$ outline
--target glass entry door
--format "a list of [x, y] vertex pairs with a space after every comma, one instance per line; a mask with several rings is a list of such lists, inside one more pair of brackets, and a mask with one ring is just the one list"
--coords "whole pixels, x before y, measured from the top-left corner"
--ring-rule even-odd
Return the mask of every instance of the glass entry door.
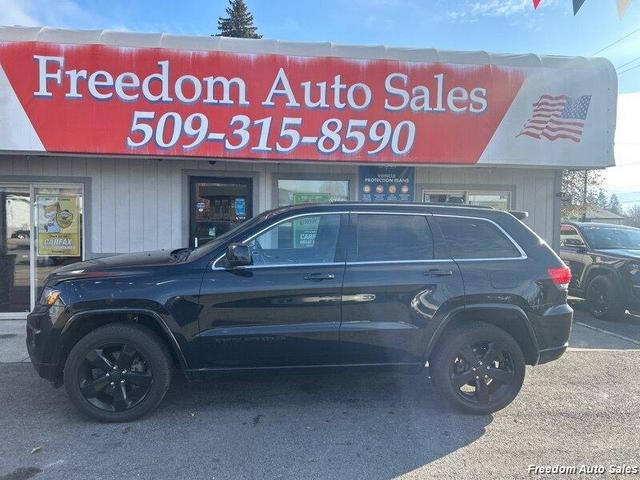
[[29, 185], [20, 185], [0, 184], [0, 315], [7, 316], [18, 313], [24, 314], [31, 310], [30, 274], [31, 266], [30, 235], [31, 237], [30, 190]]
[[252, 217], [252, 180], [248, 178], [202, 177], [190, 177], [190, 233], [189, 246], [198, 247], [225, 233], [238, 224]]
[[40, 295], [44, 279], [55, 269], [83, 259], [83, 191], [80, 185], [54, 186], [42, 184], [0, 184], [0, 318], [21, 318], [31, 311]]

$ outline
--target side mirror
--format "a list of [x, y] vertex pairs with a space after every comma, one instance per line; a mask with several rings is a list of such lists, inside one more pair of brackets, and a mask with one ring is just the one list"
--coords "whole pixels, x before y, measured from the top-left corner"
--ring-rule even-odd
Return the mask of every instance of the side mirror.
[[228, 245], [226, 255], [227, 265], [232, 268], [234, 267], [247, 266], [252, 264], [252, 259], [250, 251], [248, 246], [244, 244], [240, 243], [232, 243]]

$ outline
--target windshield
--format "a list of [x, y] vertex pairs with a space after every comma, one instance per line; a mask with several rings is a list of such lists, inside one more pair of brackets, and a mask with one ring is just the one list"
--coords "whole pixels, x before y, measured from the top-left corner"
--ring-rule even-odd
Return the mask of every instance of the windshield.
[[590, 246], [595, 249], [636, 249], [640, 250], [640, 229], [628, 228], [605, 227], [595, 226], [590, 226], [581, 228]]
[[190, 259], [196, 259], [211, 253], [230, 238], [241, 232], [249, 229], [263, 220], [270, 212], [264, 212], [264, 213], [248, 220], [236, 226], [230, 230], [192, 251], [189, 256]]

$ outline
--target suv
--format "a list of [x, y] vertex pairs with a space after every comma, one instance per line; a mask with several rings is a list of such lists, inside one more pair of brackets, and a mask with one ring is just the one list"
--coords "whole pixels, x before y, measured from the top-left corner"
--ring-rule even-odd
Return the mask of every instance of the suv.
[[270, 369], [297, 369], [315, 367], [405, 367], [430, 374], [446, 401], [472, 413], [486, 414], [503, 408], [516, 397], [524, 380], [525, 366], [546, 363], [561, 356], [567, 347], [573, 312], [566, 302], [570, 271], [545, 243], [513, 215], [492, 209], [424, 204], [380, 204], [336, 203], [286, 207], [263, 213], [201, 247], [99, 258], [63, 267], [47, 278], [39, 304], [27, 319], [27, 343], [32, 362], [41, 376], [60, 386], [63, 382], [73, 404], [85, 414], [102, 421], [130, 421], [157, 407], [168, 389], [174, 366], [190, 377], [206, 372], [241, 372]]
[[560, 257], [570, 266], [573, 276], [569, 289], [570, 294], [587, 300], [592, 314], [597, 318], [611, 320], [622, 319], [627, 309], [640, 314], [640, 229], [618, 225], [591, 223], [568, 222], [561, 225], [561, 246]]

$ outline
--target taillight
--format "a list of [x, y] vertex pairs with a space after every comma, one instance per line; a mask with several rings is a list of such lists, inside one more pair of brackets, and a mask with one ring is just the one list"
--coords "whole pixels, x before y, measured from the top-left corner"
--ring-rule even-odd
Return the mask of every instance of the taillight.
[[549, 268], [547, 271], [550, 278], [553, 282], [556, 285], [560, 288], [567, 289], [572, 277], [570, 268], [566, 266]]

